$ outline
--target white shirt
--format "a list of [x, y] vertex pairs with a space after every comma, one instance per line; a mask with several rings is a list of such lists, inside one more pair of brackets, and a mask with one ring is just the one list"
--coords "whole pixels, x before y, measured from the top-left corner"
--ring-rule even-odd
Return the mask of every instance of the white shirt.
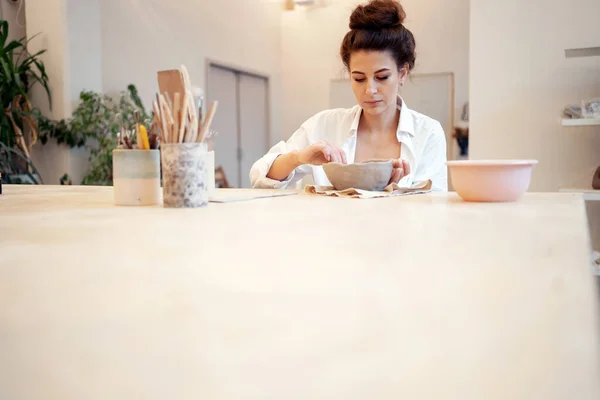
[[[332, 186], [321, 166], [303, 165], [298, 167], [283, 181], [272, 180], [266, 176], [276, 158], [280, 155], [295, 150], [299, 150], [321, 140], [326, 140], [335, 144], [345, 152], [348, 163], [354, 163], [358, 127], [362, 109], [357, 105], [349, 109], [334, 109], [322, 111], [305, 121], [295, 133], [285, 142], [281, 141], [271, 148], [268, 153], [254, 163], [250, 171], [250, 180], [254, 188], [288, 188], [308, 174], [312, 175], [315, 184], [321, 186]], [[410, 164], [410, 174], [401, 179], [399, 186], [409, 186], [416, 182], [432, 180], [432, 191], [447, 191], [446, 138], [441, 124], [433, 119], [408, 108], [402, 98], [398, 95], [398, 107], [400, 114], [397, 132], [397, 138], [401, 146], [401, 158]]]

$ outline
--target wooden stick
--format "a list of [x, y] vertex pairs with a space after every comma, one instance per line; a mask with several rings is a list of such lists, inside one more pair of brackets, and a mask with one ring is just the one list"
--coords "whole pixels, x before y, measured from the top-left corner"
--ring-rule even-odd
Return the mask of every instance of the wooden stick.
[[194, 98], [191, 89], [188, 93], [189, 104], [190, 114], [190, 123], [188, 133], [186, 136], [186, 142], [195, 142], [197, 137], [198, 129], [198, 117], [194, 103]]
[[169, 97], [168, 92], [164, 92], [164, 94], [163, 94], [166, 101], [166, 103], [171, 110], [173, 109], [173, 105], [171, 101], [170, 96]]
[[202, 124], [202, 125], [198, 139], [198, 141], [202, 142], [203, 141], [205, 136], [209, 130], [218, 106], [218, 101], [213, 101], [213, 102], [210, 107]]
[[186, 90], [191, 90], [191, 86], [189, 74], [184, 64], [180, 65], [180, 70], [183, 80], [184, 86]]
[[163, 110], [163, 115], [166, 122], [163, 122], [163, 125], [166, 125], [165, 130], [165, 135], [167, 139], [168, 142], [172, 143], [174, 142], [174, 138], [170, 136], [171, 134], [171, 127], [172, 127], [174, 123], [172, 115], [170, 110], [163, 95], [160, 95], [160, 98], [161, 106]]
[[194, 113], [193, 117], [192, 115], [192, 120], [189, 127], [186, 137], [186, 142], [190, 142], [192, 143], [197, 141], [198, 131], [198, 120], [196, 114]]
[[189, 142], [196, 142], [197, 138], [198, 128], [198, 120], [196, 115], [194, 112], [194, 117], [190, 128], [189, 137]]
[[175, 120], [178, 120], [176, 115], [174, 113], [174, 107], [168, 92], [165, 91], [163, 96], [165, 99], [168, 110], [168, 114], [170, 115], [168, 126], [169, 134], [169, 143], [175, 143], [177, 136], [177, 131], [174, 130]]
[[181, 104], [181, 94], [178, 92], [174, 94], [173, 101], [173, 115], [174, 121], [175, 123], [173, 128], [174, 134], [174, 136], [178, 137], [179, 136], [180, 124], [180, 112], [182, 111]]
[[[159, 127], [161, 132], [160, 133], [160, 139], [162, 143], [166, 142], [166, 138], [165, 134], [166, 124], [163, 123], [164, 119], [161, 112], [159, 107], [157, 101], [153, 101], [153, 104], [152, 104], [155, 116], [156, 123]], [[157, 94], [157, 98], [158, 100], [158, 96]]]
[[181, 110], [181, 117], [179, 130], [178, 141], [180, 143], [184, 142], [186, 124], [186, 120], [188, 115], [188, 107], [186, 106], [188, 102], [188, 94], [186, 91], [184, 94]]
[[188, 111], [188, 119], [190, 123], [192, 122], [193, 118], [196, 114], [196, 110], [195, 110], [193, 94], [192, 94], [191, 90], [187, 90], [188, 100], [188, 105], [187, 103]]
[[164, 144], [168, 142], [168, 129], [167, 118], [163, 110], [162, 103], [159, 103], [159, 110], [161, 117], [160, 121], [161, 131], [161, 136], [162, 136], [161, 140]]
[[191, 123], [196, 112], [192, 90], [191, 81], [187, 68], [182, 64], [180, 67], [180, 71], [182, 78], [184, 87], [186, 92], [188, 93], [189, 103], [187, 106], [189, 107], [188, 114], [189, 112], [189, 120]]
[[142, 139], [141, 137], [139, 125], [139, 116], [138, 111], [134, 111], [134, 120], [135, 128], [136, 144], [138, 149], [143, 149]]

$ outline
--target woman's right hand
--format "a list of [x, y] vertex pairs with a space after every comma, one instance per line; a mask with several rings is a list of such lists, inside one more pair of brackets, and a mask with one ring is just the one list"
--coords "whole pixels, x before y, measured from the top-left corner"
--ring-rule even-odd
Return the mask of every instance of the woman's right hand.
[[298, 161], [302, 164], [308, 164], [317, 166], [332, 162], [336, 162], [344, 164], [347, 164], [345, 152], [334, 144], [327, 141], [319, 141], [298, 152]]

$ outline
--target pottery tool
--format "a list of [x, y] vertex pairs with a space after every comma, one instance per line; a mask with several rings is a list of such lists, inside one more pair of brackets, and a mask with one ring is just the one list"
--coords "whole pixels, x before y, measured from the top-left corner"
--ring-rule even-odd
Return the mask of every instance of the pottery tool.
[[150, 146], [148, 134], [145, 126], [143, 125], [139, 125], [139, 137], [141, 141], [142, 142], [138, 142], [138, 148], [145, 150], [149, 150]]
[[129, 137], [125, 136], [124, 141], [125, 147], [128, 149], [132, 149], [133, 147], [131, 140], [130, 141]]
[[198, 119], [200, 123], [201, 124], [203, 120], [203, 98], [201, 98], [199, 102], [200, 103], [199, 108], [198, 115]]
[[194, 107], [192, 88], [190, 78], [187, 69], [184, 65], [181, 65], [180, 68], [184, 89], [187, 94], [188, 92], [188, 100], [187, 105], [189, 108], [189, 113], [190, 117], [195, 114], [195, 105]]
[[[159, 93], [156, 95], [157, 99], [153, 104], [154, 114], [156, 121], [152, 123], [161, 131], [161, 143], [187, 143], [202, 142], [205, 137], [214, 138], [210, 128], [218, 106], [218, 102], [214, 101], [204, 117], [203, 113], [204, 101], [202, 89], [192, 87], [190, 77], [186, 67], [182, 64], [179, 70], [167, 70], [158, 72]], [[197, 105], [194, 95], [200, 93], [200, 98]]]
[[180, 123], [181, 101], [180, 94], [181, 93], [177, 92], [173, 94], [173, 116], [175, 124], [174, 125], [173, 129], [175, 133], [173, 136], [177, 135], [178, 138], [179, 134], [180, 126], [184, 126], [185, 125]]
[[124, 124], [124, 118], [122, 113], [119, 113], [120, 121], [120, 134], [118, 137], [118, 143], [120, 143], [126, 148], [130, 148], [127, 142], [126, 141], [127, 136]]
[[204, 96], [204, 92], [201, 88], [195, 87], [193, 91], [194, 100], [195, 99], [197, 99], [197, 103], [195, 106], [198, 111], [197, 119], [200, 125], [203, 119], [203, 112]]
[[173, 116], [169, 107], [167, 104], [165, 99], [163, 95], [160, 95], [159, 100], [160, 98], [160, 105], [162, 109], [163, 115], [163, 119], [162, 123], [165, 128], [165, 138], [167, 142], [174, 143], [174, 137], [172, 134], [172, 128], [174, 124]]
[[191, 118], [190, 125], [185, 138], [185, 142], [195, 142], [197, 138], [198, 134], [198, 129], [199, 123], [198, 118], [191, 93], [189, 91], [189, 96], [191, 100]]
[[178, 141], [179, 143], [183, 143], [185, 134], [187, 115], [188, 117], [188, 109], [187, 105], [189, 100], [187, 92], [185, 92], [184, 95], [181, 106], [180, 111], [181, 112], [180, 119], [180, 124], [179, 128]]
[[165, 96], [170, 104], [171, 109], [174, 102], [173, 95], [176, 93], [184, 93], [185, 89], [184, 80], [181, 71], [176, 69], [170, 70], [164, 70], [157, 73], [158, 84], [160, 93], [166, 94]]
[[159, 138], [158, 137], [155, 133], [153, 133], [150, 138], [149, 141], [149, 148], [155, 150], [153, 149], [158, 149]]
[[172, 111], [173, 107], [173, 104], [171, 100], [171, 98], [168, 93], [169, 92], [164, 92], [163, 96], [164, 96], [167, 105]]
[[181, 140], [184, 142], [195, 142], [196, 140], [199, 122], [198, 116], [196, 113], [196, 107], [194, 101], [193, 89], [191, 83], [190, 79], [189, 74], [185, 65], [181, 65], [180, 68], [181, 73], [185, 90], [188, 100], [183, 103], [181, 107], [188, 107], [188, 116], [187, 120], [189, 123], [189, 127]]
[[140, 133], [139, 124], [139, 116], [138, 111], [134, 111], [134, 116], [135, 130], [135, 134], [137, 147], [138, 149], [142, 149], [142, 141]]
[[161, 142], [167, 142], [168, 138], [168, 128], [167, 124], [166, 117], [163, 113], [163, 109], [159, 94], [157, 94], [156, 97], [157, 99], [153, 106], [155, 109], [155, 114], [159, 119], [159, 125], [161, 129]]
[[203, 141], [205, 136], [210, 129], [211, 124], [217, 109], [218, 105], [218, 101], [213, 101], [207, 113], [206, 117], [202, 123], [198, 137], [198, 141], [202, 142]]
[[160, 131], [159, 139], [163, 142], [166, 142], [165, 137], [164, 135], [166, 130], [162, 123], [163, 120], [162, 115], [160, 109], [158, 105], [158, 98], [157, 96], [157, 101], [153, 101], [152, 105], [154, 113], [154, 122]]

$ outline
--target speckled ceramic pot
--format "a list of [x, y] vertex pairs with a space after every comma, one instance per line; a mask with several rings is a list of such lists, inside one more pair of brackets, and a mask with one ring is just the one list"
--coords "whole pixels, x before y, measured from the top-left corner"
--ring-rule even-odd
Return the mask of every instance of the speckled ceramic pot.
[[163, 206], [173, 208], [194, 208], [206, 206], [208, 203], [208, 184], [207, 180], [209, 163], [207, 162], [208, 156], [208, 151], [206, 143], [163, 143], [161, 147], [162, 179], [163, 179]]

